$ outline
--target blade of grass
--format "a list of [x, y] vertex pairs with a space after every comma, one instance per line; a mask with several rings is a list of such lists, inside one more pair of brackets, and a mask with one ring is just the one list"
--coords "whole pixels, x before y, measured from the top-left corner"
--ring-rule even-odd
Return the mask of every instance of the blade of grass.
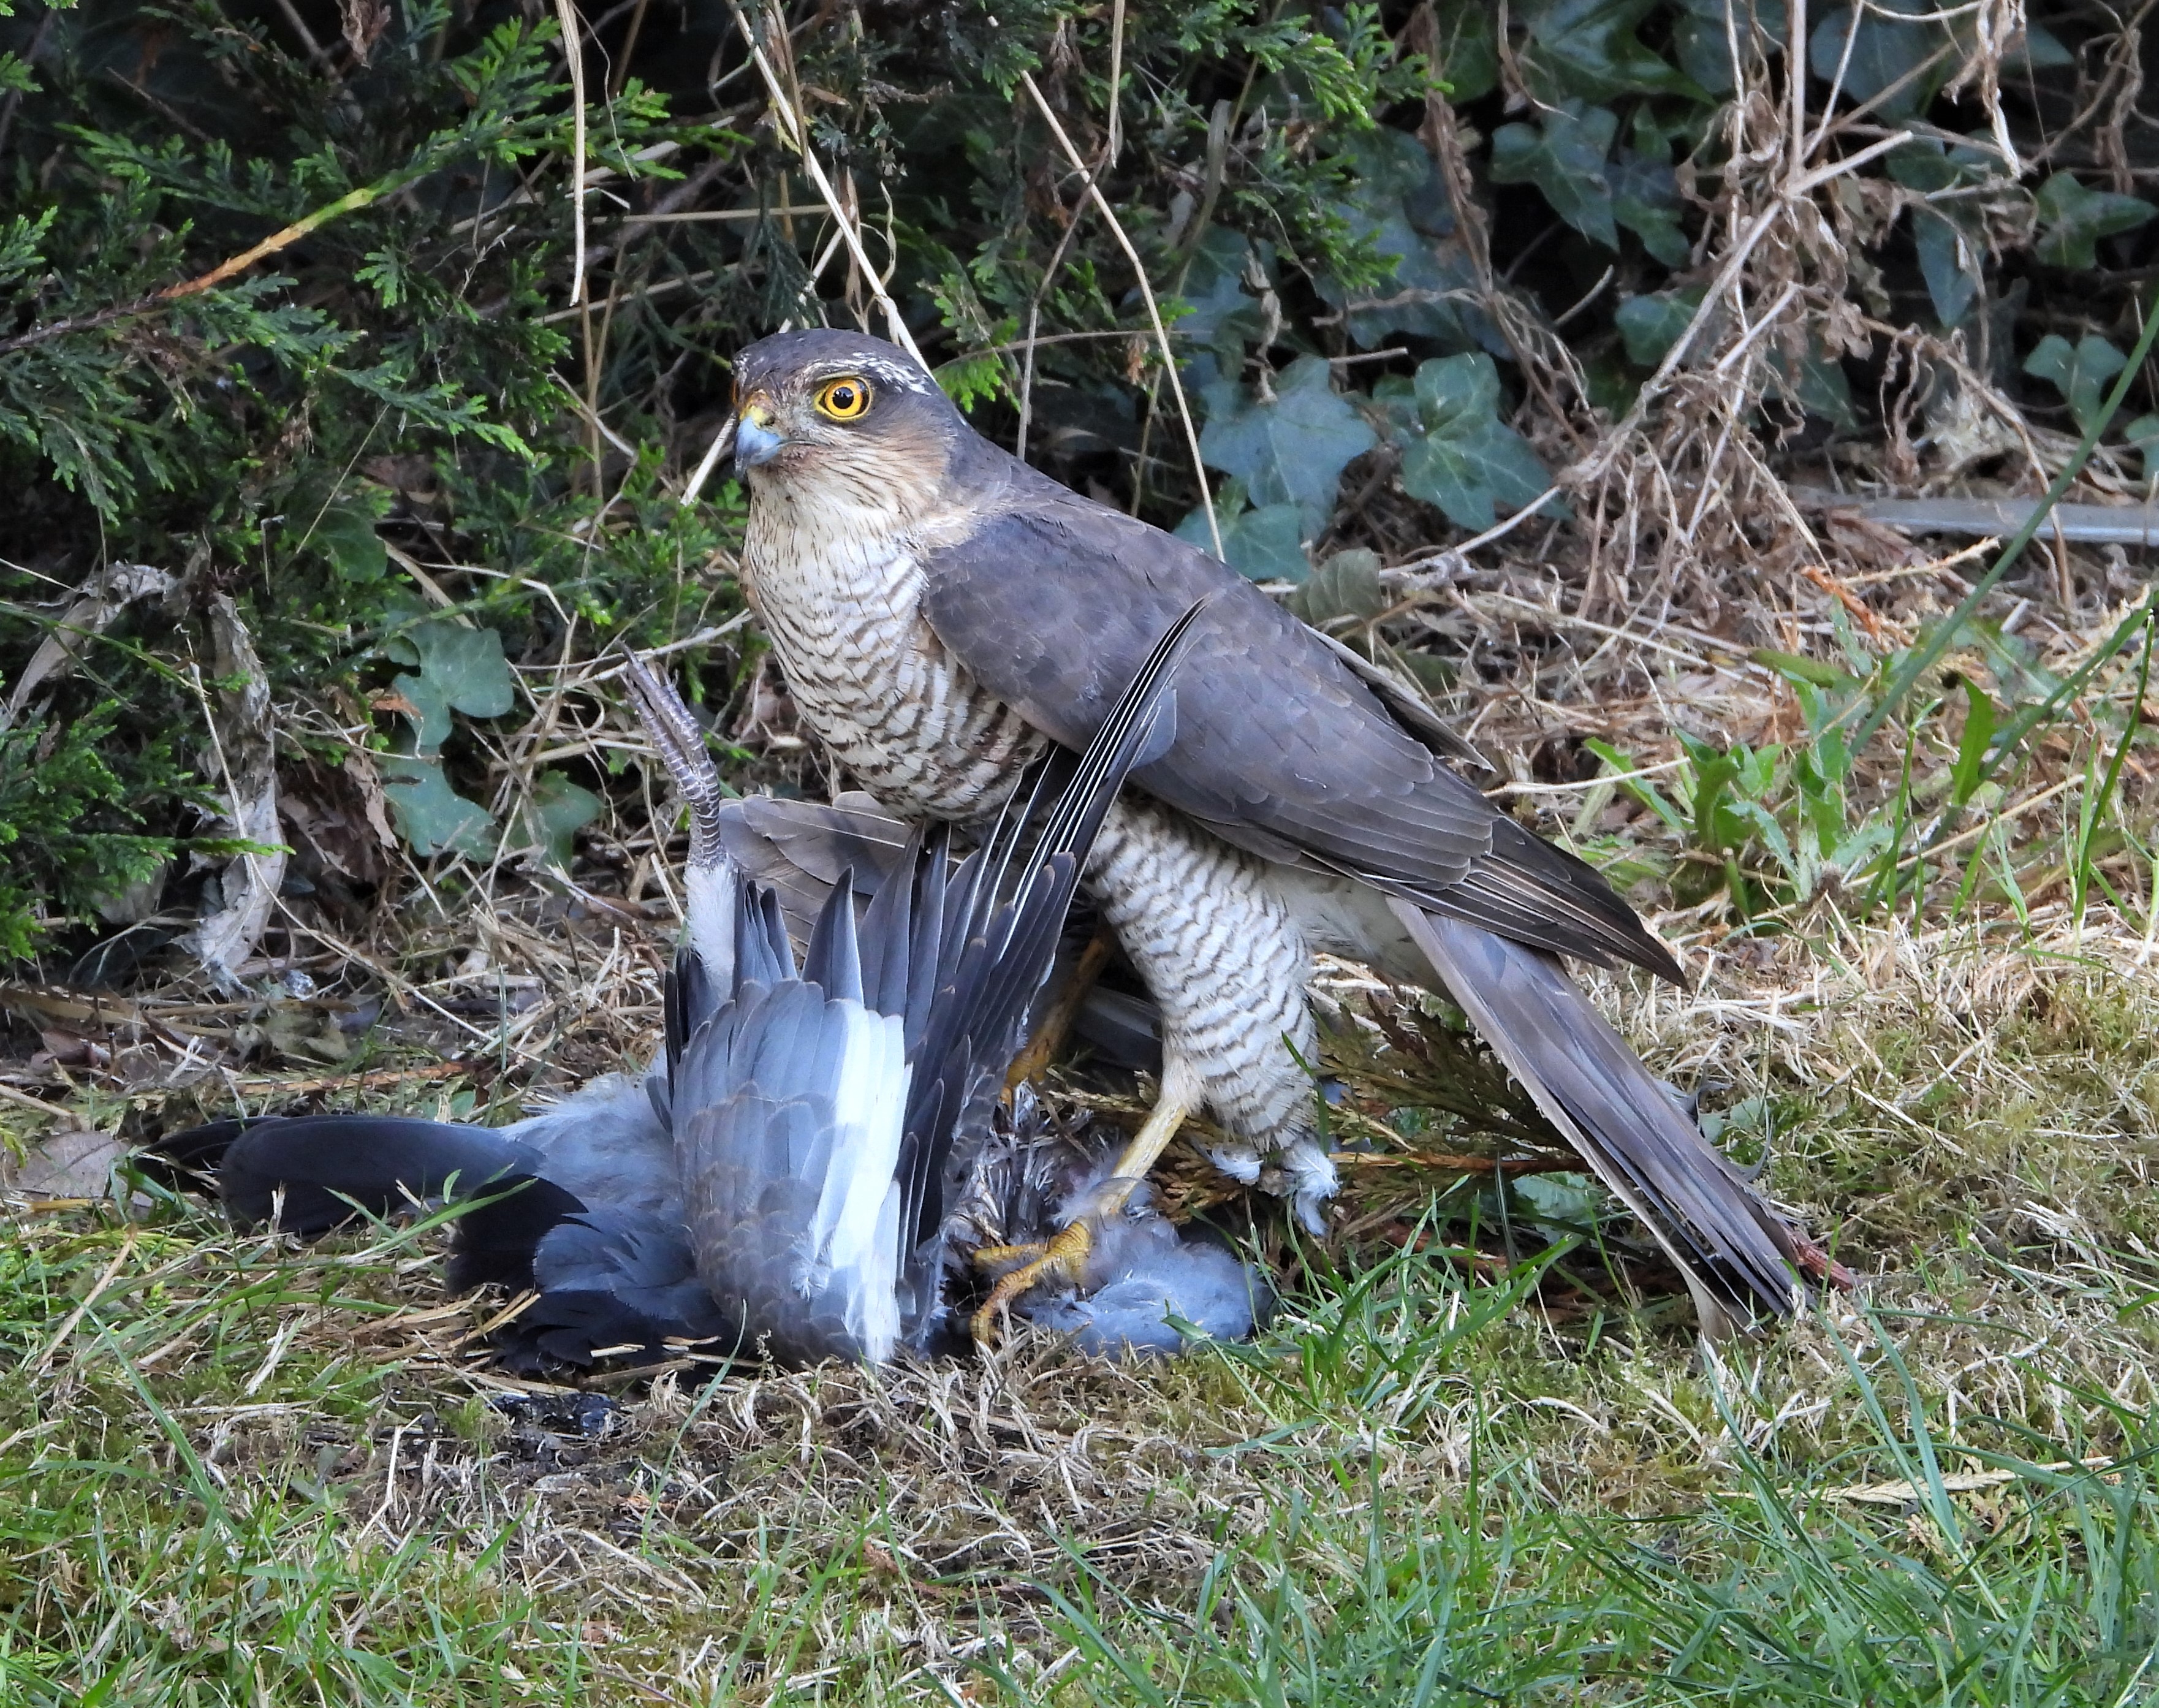
[[2136, 689], [2126, 713], [2121, 738], [2115, 747], [2095, 797], [2089, 794], [2081, 805], [2073, 867], [2073, 917], [2080, 925], [2088, 903], [2089, 884], [2094, 877], [2105, 883], [2091, 865], [2092, 846], [2099, 825], [2115, 794], [2130, 748], [2142, 720], [2142, 709], [2150, 682], [2155, 638], [2159, 638], [2159, 625], [2146, 622]]
[[2041, 701], [2022, 712], [1992, 737], [1989, 749], [1976, 768], [1976, 783], [1988, 780], [2034, 727], [2051, 717], [2055, 711], [2078, 694], [2096, 673], [2115, 657], [2132, 641], [2139, 628], [2150, 625], [2159, 614], [2159, 587], [2115, 628], [2097, 651]]

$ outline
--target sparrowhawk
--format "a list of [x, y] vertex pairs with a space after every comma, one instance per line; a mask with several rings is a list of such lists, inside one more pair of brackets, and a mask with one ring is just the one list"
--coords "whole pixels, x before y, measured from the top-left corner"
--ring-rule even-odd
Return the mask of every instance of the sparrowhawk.
[[[924, 369], [892, 344], [841, 330], [807, 330], [769, 336], [736, 358], [733, 455], [749, 494], [742, 577], [805, 722], [869, 792], [907, 820], [978, 820], [996, 813], [1045, 748], [1083, 748], [1169, 620], [1198, 600], [1209, 601], [1172, 696], [1166, 750], [1143, 763], [1098, 839], [1083, 879], [1161, 1011], [1164, 1056], [1159, 1100], [1107, 1195], [1142, 1177], [1187, 1114], [1205, 1106], [1233, 1139], [1213, 1155], [1230, 1174], [1291, 1191], [1308, 1220], [1337, 1184], [1315, 1130], [1306, 977], [1313, 948], [1338, 951], [1401, 978], [1438, 981], [1596, 1174], [1642, 1219], [1685, 1274], [1707, 1328], [1721, 1327], [1729, 1302], [1789, 1313], [1800, 1296], [1794, 1230], [1706, 1141], [1563, 970], [1561, 955], [1685, 982], [1675, 960], [1595, 870], [1502, 815], [1452, 769], [1428, 719], [1405, 717], [1330, 645], [1227, 565], [1167, 533], [1067, 489], [976, 434]], [[1078, 1260], [1084, 1236], [1062, 1237], [1036, 1276]]]

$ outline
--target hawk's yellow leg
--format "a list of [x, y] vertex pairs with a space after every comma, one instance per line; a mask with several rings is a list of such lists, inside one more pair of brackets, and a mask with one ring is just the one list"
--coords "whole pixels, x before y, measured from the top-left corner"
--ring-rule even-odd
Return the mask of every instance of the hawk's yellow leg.
[[1031, 1041], [1014, 1062], [1007, 1075], [1007, 1090], [1038, 1075], [1046, 1069], [1069, 1033], [1090, 990], [1110, 961], [1116, 943], [1106, 931], [1098, 931], [1084, 949], [1059, 994], [1045, 1013]]
[[979, 1266], [1022, 1258], [1028, 1259], [999, 1279], [971, 1322], [974, 1338], [986, 1344], [995, 1341], [997, 1320], [1016, 1300], [1037, 1286], [1052, 1281], [1080, 1285], [1092, 1245], [1089, 1219], [1092, 1215], [1117, 1213], [1158, 1159], [1195, 1105], [1185, 1099], [1165, 1093], [1121, 1157], [1114, 1170], [1091, 1194], [1088, 1210], [1046, 1241], [985, 1248], [974, 1255]]

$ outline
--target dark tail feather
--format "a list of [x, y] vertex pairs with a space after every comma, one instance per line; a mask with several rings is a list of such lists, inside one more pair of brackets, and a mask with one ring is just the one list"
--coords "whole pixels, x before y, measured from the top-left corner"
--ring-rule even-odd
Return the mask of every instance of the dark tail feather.
[[1716, 1338], [1729, 1331], [1728, 1309], [1756, 1304], [1780, 1317], [1792, 1314], [1803, 1297], [1795, 1275], [1800, 1259], [1789, 1226], [1702, 1136], [1551, 955], [1396, 899], [1394, 909], [1477, 1029], [1605, 1185], [1645, 1223], [1686, 1277], [1706, 1333]]
[[352, 1214], [350, 1200], [372, 1214], [389, 1214], [415, 1199], [438, 1198], [454, 1177], [464, 1195], [526, 1171], [534, 1160], [525, 1148], [488, 1130], [409, 1118], [350, 1115], [272, 1119], [253, 1123], [231, 1143], [220, 1168], [220, 1185], [228, 1209], [236, 1219], [252, 1224], [269, 1220], [277, 1193], [283, 1193], [282, 1226], [293, 1232], [318, 1233]]
[[484, 1199], [460, 1219], [449, 1279], [453, 1291], [493, 1281], [516, 1289], [532, 1286], [532, 1254], [541, 1238], [562, 1218], [585, 1208], [576, 1196], [536, 1175], [537, 1159], [530, 1148], [488, 1129], [392, 1116], [334, 1115], [222, 1121], [163, 1137], [150, 1152], [199, 1175], [213, 1173], [229, 1214], [241, 1225], [260, 1225], [277, 1214], [282, 1229], [311, 1236], [340, 1224], [360, 1210], [386, 1217], [419, 1200], [440, 1198], [454, 1182], [458, 1197]]
[[162, 1136], [147, 1144], [135, 1159], [149, 1177], [176, 1189], [215, 1190], [219, 1169], [231, 1146], [256, 1121], [245, 1118], [228, 1118]]

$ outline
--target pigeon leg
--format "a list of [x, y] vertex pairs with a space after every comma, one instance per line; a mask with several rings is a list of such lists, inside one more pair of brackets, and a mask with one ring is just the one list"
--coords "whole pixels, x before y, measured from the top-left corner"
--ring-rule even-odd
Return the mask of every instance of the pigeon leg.
[[641, 657], [633, 651], [624, 654], [624, 673], [637, 705], [639, 718], [691, 811], [691, 865], [706, 870], [719, 862], [718, 811], [727, 793], [705, 746], [702, 732], [671, 686], [655, 675]]
[[1084, 1209], [1047, 1241], [984, 1248], [974, 1255], [977, 1265], [988, 1266], [1017, 1258], [1026, 1260], [999, 1278], [970, 1324], [977, 1343], [994, 1343], [998, 1320], [1013, 1302], [1039, 1285], [1056, 1281], [1080, 1286], [1094, 1244], [1093, 1219], [1120, 1211], [1193, 1110], [1191, 1100], [1165, 1093], [1120, 1158], [1115, 1169], [1088, 1194]]
[[1098, 930], [1083, 950], [1055, 1000], [1048, 1006], [1027, 1047], [1014, 1061], [1007, 1076], [1007, 1089], [1033, 1078], [1045, 1069], [1069, 1034], [1087, 994], [1109, 962], [1116, 944], [1108, 932]]

